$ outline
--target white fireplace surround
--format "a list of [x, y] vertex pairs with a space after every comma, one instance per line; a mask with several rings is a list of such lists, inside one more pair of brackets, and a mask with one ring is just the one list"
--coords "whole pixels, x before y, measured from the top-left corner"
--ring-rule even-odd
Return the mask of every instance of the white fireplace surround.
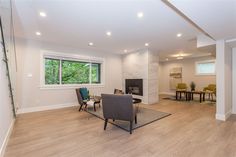
[[122, 67], [123, 77], [123, 90], [125, 90], [125, 79], [143, 79], [143, 96], [133, 95], [136, 98], [140, 98], [144, 104], [153, 104], [158, 102], [159, 101], [158, 94], [158, 75], [159, 59], [157, 53], [152, 52], [147, 49], [141, 49], [143, 50], [138, 50], [134, 52], [123, 55], [122, 59], [122, 63], [123, 69]]

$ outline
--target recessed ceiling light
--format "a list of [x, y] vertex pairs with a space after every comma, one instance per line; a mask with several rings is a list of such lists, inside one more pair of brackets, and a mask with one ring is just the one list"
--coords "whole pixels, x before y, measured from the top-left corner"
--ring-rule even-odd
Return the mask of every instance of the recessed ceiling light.
[[180, 33], [179, 33], [175, 36], [180, 37], [183, 35]]
[[168, 61], [170, 59], [167, 58], [164, 60]]
[[106, 33], [107, 36], [111, 36], [112, 33], [109, 31], [107, 32]]
[[142, 18], [144, 16], [143, 12], [138, 12], [137, 15], [138, 18]]
[[145, 46], [148, 47], [149, 45], [149, 43], [145, 43]]
[[126, 49], [123, 51], [126, 53], [129, 51]]
[[37, 31], [35, 34], [38, 36], [42, 35], [41, 34], [41, 32]]
[[95, 45], [91, 42], [90, 41], [88, 45], [91, 46]]
[[40, 12], [39, 15], [42, 17], [46, 17], [48, 15], [44, 12]]

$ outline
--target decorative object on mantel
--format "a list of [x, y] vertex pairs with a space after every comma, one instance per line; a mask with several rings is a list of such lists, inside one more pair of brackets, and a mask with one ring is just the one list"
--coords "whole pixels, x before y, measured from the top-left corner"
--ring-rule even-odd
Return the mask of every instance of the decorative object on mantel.
[[192, 81], [190, 84], [191, 91], [195, 91], [196, 84]]
[[170, 78], [170, 89], [175, 90], [177, 85], [177, 84], [182, 82], [182, 67], [175, 67], [171, 69], [170, 72], [169, 76]]

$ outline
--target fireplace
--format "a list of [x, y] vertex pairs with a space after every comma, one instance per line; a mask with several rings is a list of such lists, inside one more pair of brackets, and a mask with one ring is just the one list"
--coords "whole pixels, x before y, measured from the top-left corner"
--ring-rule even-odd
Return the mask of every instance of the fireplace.
[[126, 79], [125, 82], [125, 88], [126, 94], [131, 94], [143, 96], [143, 79]]

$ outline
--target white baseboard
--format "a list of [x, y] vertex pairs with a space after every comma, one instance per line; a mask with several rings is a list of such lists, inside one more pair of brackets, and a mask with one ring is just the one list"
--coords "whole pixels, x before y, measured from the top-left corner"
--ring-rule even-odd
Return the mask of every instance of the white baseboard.
[[0, 150], [0, 157], [3, 157], [7, 146], [8, 142], [10, 138], [10, 136], [12, 132], [14, 125], [15, 119], [13, 119], [11, 123], [9, 128], [8, 129], [7, 133], [4, 140]]
[[73, 103], [59, 104], [55, 105], [43, 106], [32, 107], [26, 108], [22, 108], [18, 109], [17, 114], [21, 114], [26, 113], [35, 112], [49, 110], [64, 108], [69, 107], [77, 106], [78, 104], [78, 102], [71, 102]]
[[225, 121], [229, 118], [232, 113], [230, 110], [229, 112], [228, 112], [225, 114], [216, 114], [216, 116], [215, 116], [217, 120]]
[[172, 92], [159, 92], [159, 94], [172, 95], [174, 96], [176, 94]]
[[232, 114], [236, 114], [236, 109], [234, 107], [232, 110]]

